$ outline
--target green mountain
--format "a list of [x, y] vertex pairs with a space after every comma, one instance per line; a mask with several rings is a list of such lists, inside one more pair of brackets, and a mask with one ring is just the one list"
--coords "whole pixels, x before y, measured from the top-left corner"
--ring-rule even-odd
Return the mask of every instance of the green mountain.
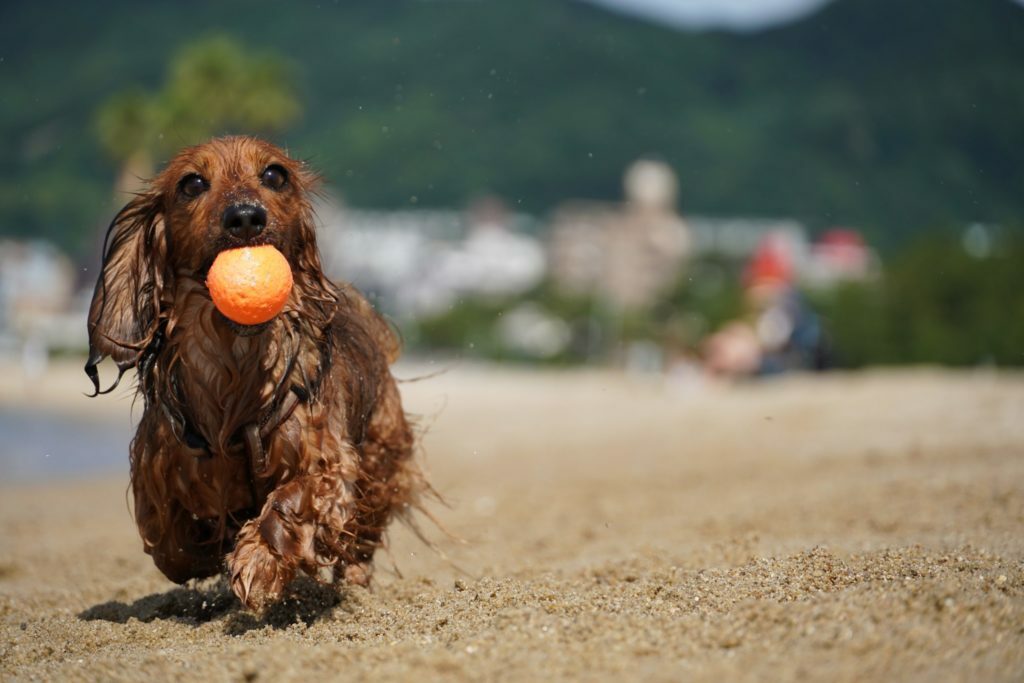
[[94, 126], [95, 111], [106, 99], [129, 88], [158, 89], [172, 54], [201, 35], [224, 33], [260, 51], [275, 50], [291, 63], [306, 110], [303, 119], [279, 141], [317, 166], [352, 204], [389, 207], [459, 205], [478, 193], [496, 192], [518, 208], [541, 213], [568, 197], [616, 198], [624, 166], [639, 155], [658, 155], [678, 169], [685, 212], [795, 216], [814, 226], [858, 225], [886, 246], [925, 231], [977, 221], [1024, 224], [1024, 11], [1007, 0], [939, 0], [893, 3], [882, 0], [838, 0], [803, 21], [756, 34], [684, 33], [621, 17], [581, 2], [528, 0], [514, 2], [300, 3], [231, 0], [139, 3], [115, 0], [101, 4], [72, 2], [5, 3], [0, 13], [0, 138], [6, 161], [0, 168], [0, 233], [47, 236], [72, 249], [85, 247], [122, 198], [111, 198], [115, 166], [100, 153]]

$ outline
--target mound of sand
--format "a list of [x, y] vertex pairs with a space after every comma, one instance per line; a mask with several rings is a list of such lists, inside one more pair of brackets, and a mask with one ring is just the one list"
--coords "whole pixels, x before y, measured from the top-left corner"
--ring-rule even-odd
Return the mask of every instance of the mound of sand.
[[[1024, 377], [927, 371], [795, 378], [733, 388], [686, 389], [604, 373], [540, 373], [463, 369], [402, 388], [426, 433], [424, 455], [434, 482], [451, 506], [435, 511], [462, 544], [423, 524], [443, 556], [396, 528], [373, 589], [330, 590], [309, 581], [295, 582], [292, 596], [259, 618], [241, 611], [221, 580], [177, 588], [162, 578], [142, 552], [125, 503], [125, 479], [0, 489], [0, 679], [95, 680], [472, 679], [831, 680], [910, 679], [1021, 680], [1024, 670]], [[58, 371], [39, 400], [52, 408], [77, 409], [46, 397], [73, 382]], [[127, 412], [127, 403], [112, 401], [105, 410]]]

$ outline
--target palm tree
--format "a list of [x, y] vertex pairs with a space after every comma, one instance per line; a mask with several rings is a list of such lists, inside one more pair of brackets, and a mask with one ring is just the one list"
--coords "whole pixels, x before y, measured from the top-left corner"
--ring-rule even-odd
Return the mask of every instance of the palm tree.
[[100, 108], [97, 115], [97, 129], [103, 149], [121, 166], [116, 189], [130, 191], [138, 189], [139, 181], [152, 175], [155, 160], [168, 156], [181, 146], [197, 143], [215, 134], [235, 130], [259, 134], [270, 134], [282, 130], [300, 115], [301, 107], [294, 89], [291, 66], [273, 54], [252, 55], [231, 37], [215, 36], [187, 46], [172, 58], [166, 83], [158, 92], [150, 94], [134, 89], [115, 95]]

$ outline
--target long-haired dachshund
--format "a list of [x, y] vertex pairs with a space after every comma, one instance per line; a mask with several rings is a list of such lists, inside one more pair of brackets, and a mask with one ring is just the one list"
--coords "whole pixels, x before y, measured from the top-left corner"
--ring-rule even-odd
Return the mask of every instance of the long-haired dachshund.
[[[145, 408], [129, 453], [135, 517], [146, 551], [166, 577], [178, 583], [219, 573], [226, 566], [232, 589], [249, 609], [259, 609], [278, 598], [298, 572], [364, 584], [370, 580], [373, 555], [392, 516], [406, 514], [425, 485], [411, 459], [414, 438], [389, 367], [400, 351], [396, 336], [368, 302], [350, 286], [332, 284], [321, 271], [309, 197], [315, 176], [272, 144], [248, 137], [226, 137], [180, 152], [148, 187], [119, 212], [109, 228], [88, 322], [90, 353], [85, 369], [99, 394], [111, 391], [127, 370], [135, 367]], [[282, 313], [262, 326], [239, 326], [216, 311], [204, 282], [208, 271], [221, 249], [271, 243], [291, 264], [295, 285]], [[101, 392], [97, 366], [108, 355], [121, 371], [112, 386]]]

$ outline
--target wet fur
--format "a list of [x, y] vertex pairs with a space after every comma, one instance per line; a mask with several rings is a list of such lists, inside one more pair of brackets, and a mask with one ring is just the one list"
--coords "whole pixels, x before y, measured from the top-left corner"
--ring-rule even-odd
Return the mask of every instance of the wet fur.
[[[134, 512], [145, 550], [168, 578], [178, 583], [227, 571], [234, 591], [246, 606], [256, 610], [281, 597], [289, 581], [300, 571], [317, 577], [330, 567], [335, 577], [366, 584], [371, 576], [373, 555], [391, 518], [407, 512], [424, 485], [411, 459], [414, 438], [389, 367], [400, 351], [395, 334], [356, 290], [331, 283], [322, 273], [308, 197], [316, 178], [275, 146], [252, 138], [221, 138], [183, 151], [114, 220], [107, 234], [103, 264], [89, 314], [90, 356], [85, 369], [100, 394], [111, 390], [129, 368], [136, 368], [144, 409], [130, 452]], [[221, 217], [228, 204], [245, 201], [266, 208], [268, 226], [252, 243], [273, 243], [291, 263], [295, 285], [282, 313], [259, 328], [240, 328], [216, 312], [204, 283], [207, 270], [221, 249], [241, 245], [221, 228]], [[259, 173], [271, 163], [287, 169], [289, 183], [278, 192], [260, 184]], [[195, 199], [182, 195], [178, 182], [191, 172], [209, 179], [209, 190]], [[111, 387], [101, 392], [97, 366], [107, 355], [116, 362], [120, 375]]]

